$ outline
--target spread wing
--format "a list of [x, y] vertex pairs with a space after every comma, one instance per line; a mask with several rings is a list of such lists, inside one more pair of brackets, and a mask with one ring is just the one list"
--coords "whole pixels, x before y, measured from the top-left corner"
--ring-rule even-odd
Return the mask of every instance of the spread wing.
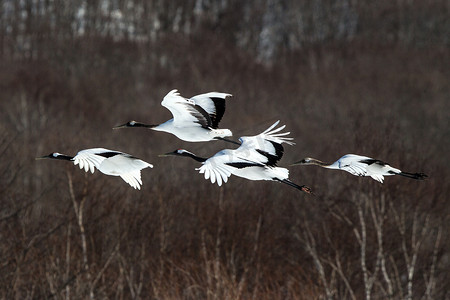
[[218, 182], [217, 183], [220, 187], [224, 181], [225, 184], [233, 172], [237, 168], [243, 168], [253, 166], [265, 166], [258, 162], [254, 162], [244, 157], [240, 157], [236, 151], [237, 150], [230, 150], [226, 149], [217, 153], [212, 157], [208, 159], [203, 163], [201, 167], [197, 169], [200, 173], [204, 174], [205, 179], [210, 179], [212, 183]]
[[292, 138], [285, 136], [291, 133], [289, 132], [280, 132], [286, 127], [284, 125], [274, 129], [279, 123], [279, 120], [262, 133], [255, 136], [240, 137], [241, 146], [236, 150], [241, 158], [243, 157], [252, 161], [265, 164], [269, 166], [275, 166], [278, 161], [280, 160], [284, 153], [284, 149], [282, 143], [293, 145]]
[[194, 102], [193, 100], [184, 98], [179, 94], [177, 90], [171, 90], [163, 99], [161, 105], [165, 107], [172, 113], [174, 125], [180, 127], [186, 127], [199, 126], [209, 128], [213, 126], [213, 123], [210, 116], [207, 111], [199, 105]]
[[224, 114], [226, 105], [225, 104], [225, 99], [232, 96], [231, 94], [215, 92], [211, 92], [209, 93], [203, 94], [195, 96], [190, 99], [192, 101], [197, 105], [204, 109], [204, 110], [209, 116], [212, 122], [211, 127], [217, 130], [218, 125], [222, 118]]
[[[144, 161], [134, 157], [128, 154], [119, 152], [120, 155], [112, 155], [102, 162], [100, 167], [105, 170], [112, 174], [115, 173], [131, 186], [136, 189], [140, 189], [140, 185], [142, 185], [141, 174], [141, 170], [148, 167], [152, 168], [152, 165]], [[104, 153], [100, 154], [104, 156]]]
[[128, 172], [130, 173], [121, 174], [120, 177], [127, 183], [134, 188], [140, 190], [140, 185], [142, 185], [141, 174], [140, 170], [136, 170], [138, 171]]
[[368, 157], [350, 154], [349, 155], [345, 155], [338, 160], [339, 164], [339, 168], [352, 174], [352, 175], [361, 176], [366, 176], [367, 174], [367, 168], [369, 164], [373, 159], [372, 159]]
[[79, 165], [80, 169], [84, 169], [87, 173], [89, 169], [93, 174], [94, 172], [96, 167], [97, 169], [101, 163], [108, 157], [106, 156], [102, 156], [97, 154], [100, 153], [115, 153], [114, 151], [106, 150], [108, 149], [98, 148], [94, 148], [92, 149], [88, 149], [80, 151], [77, 154], [73, 159], [74, 163], [74, 165]]

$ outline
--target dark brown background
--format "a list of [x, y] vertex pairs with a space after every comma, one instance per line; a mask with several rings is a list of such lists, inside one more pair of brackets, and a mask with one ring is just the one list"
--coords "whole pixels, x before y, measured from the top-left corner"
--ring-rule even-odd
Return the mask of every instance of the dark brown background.
[[[1, 1], [0, 30], [0, 299], [48, 298], [65, 299], [95, 298], [121, 299], [142, 298], [165, 299], [363, 299], [409, 298], [448, 299], [449, 241], [449, 74], [449, 25], [447, 1], [276, 1], [132, 1]], [[314, 188], [316, 198], [275, 182], [252, 182], [233, 176], [222, 189], [206, 181], [194, 169], [199, 163], [183, 158], [160, 158], [156, 155], [183, 147], [205, 157], [231, 145], [223, 142], [185, 143], [168, 134], [144, 130], [112, 130], [113, 126], [133, 119], [153, 124], [168, 120], [171, 113], [159, 105], [164, 95], [175, 87], [186, 97], [210, 91], [233, 93], [220, 127], [232, 129], [236, 137], [259, 133], [279, 118], [295, 138], [296, 146], [286, 146], [282, 167], [309, 155], [330, 162], [349, 152], [378, 158], [406, 171], [428, 173], [426, 182], [389, 176], [382, 185], [371, 179], [314, 167], [290, 167], [292, 181]], [[155, 165], [154, 169], [144, 169], [142, 191], [135, 191], [119, 178], [96, 174], [87, 174], [67, 162], [37, 161], [33, 158], [56, 151], [74, 156], [81, 149], [103, 147], [130, 153]]]

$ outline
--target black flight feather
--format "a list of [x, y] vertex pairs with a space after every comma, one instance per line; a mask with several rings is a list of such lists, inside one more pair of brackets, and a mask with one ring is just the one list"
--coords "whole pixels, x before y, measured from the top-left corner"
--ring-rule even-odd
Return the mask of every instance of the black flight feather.
[[214, 129], [218, 129], [218, 125], [222, 118], [224, 114], [226, 106], [225, 103], [225, 99], [213, 97], [209, 98], [213, 101], [215, 108], [215, 113], [209, 115], [211, 119], [212, 123], [212, 126], [210, 126]]

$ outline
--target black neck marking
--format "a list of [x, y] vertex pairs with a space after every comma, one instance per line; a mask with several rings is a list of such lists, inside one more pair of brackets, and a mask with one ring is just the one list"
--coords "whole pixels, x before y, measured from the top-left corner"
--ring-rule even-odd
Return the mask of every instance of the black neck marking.
[[225, 141], [231, 143], [238, 145], [241, 145], [241, 143], [235, 141], [222, 137], [216, 137], [213, 139]]
[[207, 159], [196, 155], [192, 153], [188, 152], [183, 152], [177, 155], [189, 157], [199, 162], [205, 162]]
[[66, 160], [70, 161], [73, 160], [74, 157], [72, 156], [65, 155], [61, 154], [57, 156], [53, 156], [51, 153], [48, 157], [50, 158], [62, 160]]
[[136, 122], [132, 125], [127, 125], [127, 127], [137, 127], [152, 128], [156, 127], [159, 125], [148, 124], [137, 122]]

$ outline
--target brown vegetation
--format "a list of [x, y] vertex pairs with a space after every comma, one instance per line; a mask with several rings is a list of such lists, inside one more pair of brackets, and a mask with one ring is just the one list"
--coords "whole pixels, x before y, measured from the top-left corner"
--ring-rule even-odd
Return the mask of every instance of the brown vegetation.
[[[448, 299], [449, 239], [449, 214], [450, 170], [448, 162], [450, 128], [448, 22], [446, 1], [435, 1], [425, 8], [421, 1], [377, 1], [378, 5], [353, 1], [340, 8], [333, 7], [334, 1], [323, 1], [316, 7], [302, 1], [263, 1], [266, 5], [247, 4], [241, 8], [241, 1], [195, 6], [203, 1], [184, 1], [172, 6], [163, 1], [119, 1], [119, 8], [138, 29], [130, 34], [111, 27], [114, 8], [101, 19], [100, 4], [86, 8], [91, 12], [83, 35], [72, 27], [78, 1], [69, 1], [74, 7], [59, 1], [22, 1], [2, 1], [0, 48], [0, 299], [52, 298], [175, 299]], [[159, 104], [164, 94], [176, 87], [185, 97], [212, 90], [233, 93], [220, 127], [233, 129], [235, 136], [256, 134], [280, 118], [295, 139], [296, 146], [286, 146], [281, 166], [307, 156], [332, 161], [349, 152], [379, 158], [406, 171], [427, 173], [430, 178], [424, 182], [389, 176], [382, 185], [371, 179], [313, 167], [292, 167], [291, 180], [314, 188], [316, 198], [273, 182], [253, 182], [234, 177], [221, 188], [206, 181], [193, 169], [199, 165], [188, 159], [160, 158], [156, 155], [182, 147], [206, 157], [229, 145], [223, 142], [185, 143], [168, 134], [144, 130], [112, 130], [113, 126], [132, 119], [150, 123], [166, 121], [171, 114]], [[34, 161], [35, 157], [55, 151], [70, 154], [91, 147], [104, 147], [130, 153], [155, 165], [155, 169], [144, 169], [142, 191], [135, 191], [119, 178], [85, 173], [67, 162]], [[261, 40], [268, 29], [283, 33], [283, 39]], [[293, 22], [303, 16], [303, 27]], [[154, 22], [154, 15], [160, 16], [158, 28]], [[33, 9], [40, 2], [42, 10]]]

